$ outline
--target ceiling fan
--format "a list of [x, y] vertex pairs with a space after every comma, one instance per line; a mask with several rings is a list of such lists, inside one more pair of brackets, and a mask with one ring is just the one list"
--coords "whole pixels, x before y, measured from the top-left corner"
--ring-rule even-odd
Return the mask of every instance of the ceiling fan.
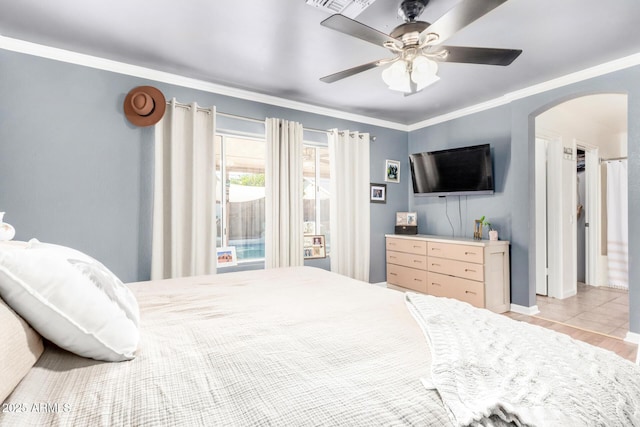
[[367, 70], [386, 65], [390, 65], [382, 72], [382, 78], [390, 89], [412, 94], [421, 90], [439, 80], [437, 73], [438, 62], [469, 63], [506, 66], [510, 64], [521, 54], [523, 50], [453, 46], [440, 45], [455, 33], [486, 14], [508, 0], [464, 0], [431, 24], [417, 20], [430, 0], [403, 0], [400, 4], [399, 13], [405, 22], [397, 27], [388, 35], [340, 14], [335, 14], [321, 22], [321, 25], [386, 48], [395, 55], [391, 58], [381, 59], [322, 77], [321, 82], [332, 83]]

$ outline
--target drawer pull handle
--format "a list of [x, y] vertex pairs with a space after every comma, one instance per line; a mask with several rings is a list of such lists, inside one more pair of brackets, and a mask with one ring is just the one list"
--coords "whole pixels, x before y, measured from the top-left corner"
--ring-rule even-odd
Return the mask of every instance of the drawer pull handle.
[[388, 245], [390, 246], [394, 246], [397, 244], [394, 242], [388, 242]]
[[465, 255], [476, 255], [476, 253], [474, 252], [465, 252]]
[[442, 249], [436, 247], [432, 247], [431, 250], [434, 251], [438, 251]]
[[389, 258], [394, 259], [396, 259], [398, 257], [390, 255], [389, 254]]
[[414, 281], [422, 282], [422, 280], [420, 279], [414, 278]]
[[422, 261], [418, 260], [413, 260], [414, 263], [422, 263]]
[[476, 272], [476, 270], [468, 269], [463, 270], [466, 272]]
[[397, 276], [397, 273], [390, 272], [389, 274], [392, 276]]
[[418, 245], [414, 245], [413, 248], [418, 248], [418, 249], [422, 247]]
[[442, 286], [442, 285], [438, 283], [432, 282], [432, 285], [437, 286]]
[[464, 292], [467, 294], [472, 294], [476, 295], [476, 292], [468, 291], [468, 290]]
[[431, 266], [438, 267], [440, 266], [440, 264], [432, 263]]

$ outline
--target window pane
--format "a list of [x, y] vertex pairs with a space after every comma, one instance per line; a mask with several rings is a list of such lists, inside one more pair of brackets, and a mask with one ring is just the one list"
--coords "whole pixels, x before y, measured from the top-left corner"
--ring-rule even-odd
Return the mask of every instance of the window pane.
[[316, 182], [316, 149], [313, 147], [303, 147], [303, 210], [304, 234], [316, 234]]
[[319, 159], [318, 163], [319, 167], [318, 172], [318, 189], [317, 196], [319, 200], [318, 214], [319, 220], [319, 234], [324, 234], [327, 254], [330, 252], [330, 227], [329, 223], [330, 215], [330, 173], [329, 152], [328, 148], [322, 147], [318, 147], [316, 153]]
[[328, 148], [324, 147], [306, 146], [303, 150], [303, 181], [304, 191], [303, 199], [304, 219], [304, 234], [320, 234], [325, 235], [325, 241], [327, 253], [329, 253], [330, 243], [329, 209], [330, 197], [330, 176], [329, 153]]
[[225, 240], [228, 246], [235, 246], [238, 260], [246, 260], [264, 258], [265, 206], [265, 141], [232, 137], [225, 137], [225, 162], [226, 170], [225, 183], [227, 206], [227, 210], [225, 229]]
[[215, 145], [215, 163], [216, 185], [216, 247], [220, 247], [224, 246], [222, 242], [223, 233], [222, 226], [222, 190], [224, 182], [222, 179], [221, 163], [222, 149], [222, 136], [216, 134], [214, 143]]

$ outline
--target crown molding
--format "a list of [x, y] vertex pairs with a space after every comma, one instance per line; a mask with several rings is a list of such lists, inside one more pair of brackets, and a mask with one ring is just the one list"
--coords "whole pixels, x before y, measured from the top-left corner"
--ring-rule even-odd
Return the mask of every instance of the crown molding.
[[221, 85], [130, 64], [34, 43], [8, 37], [0, 36], [0, 49], [26, 54], [92, 68], [136, 77], [217, 94], [306, 112], [386, 128], [407, 132], [409, 127], [405, 124], [393, 122], [300, 102]]
[[413, 124], [408, 126], [410, 132], [472, 114], [507, 104], [517, 100], [542, 93], [551, 90], [628, 68], [633, 66], [640, 65], [640, 53], [638, 53], [582, 70], [573, 73], [516, 91], [508, 93], [500, 97], [468, 107], [451, 112], [419, 122]]
[[25, 41], [0, 35], [0, 49], [17, 52], [88, 67], [194, 89], [217, 94], [306, 112], [406, 132], [410, 132], [469, 115], [507, 104], [517, 100], [582, 81], [634, 66], [640, 65], [640, 53], [621, 58], [535, 85], [480, 103], [409, 125], [388, 121], [328, 108], [230, 87], [143, 67]]

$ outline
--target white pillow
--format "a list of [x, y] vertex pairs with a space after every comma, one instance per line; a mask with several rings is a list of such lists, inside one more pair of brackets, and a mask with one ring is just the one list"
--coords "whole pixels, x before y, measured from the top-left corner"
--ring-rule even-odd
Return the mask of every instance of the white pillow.
[[41, 335], [62, 348], [82, 356], [105, 361], [120, 361], [133, 359], [139, 342], [139, 310], [136, 299], [131, 292], [115, 275], [99, 262], [81, 252], [63, 246], [41, 243], [33, 238], [24, 250], [8, 250], [0, 248], [0, 296]]

